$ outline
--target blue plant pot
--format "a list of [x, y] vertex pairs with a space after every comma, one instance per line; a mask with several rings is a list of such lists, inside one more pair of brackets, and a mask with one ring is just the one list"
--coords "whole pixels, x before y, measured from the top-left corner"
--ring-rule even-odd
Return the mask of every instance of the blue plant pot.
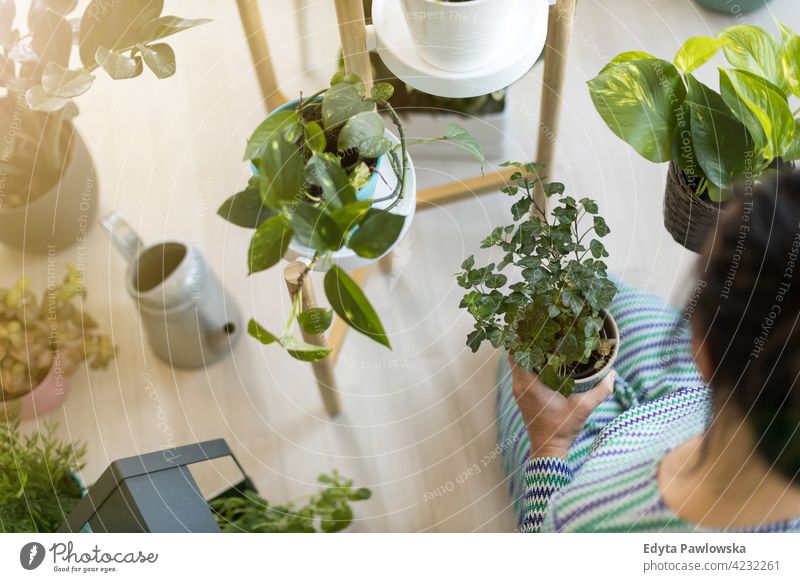
[[726, 14], [734, 15], [751, 12], [765, 6], [770, 0], [694, 0], [699, 4], [713, 11]]
[[[379, 174], [383, 161], [386, 155], [377, 158], [375, 169], [366, 185], [356, 192], [356, 198], [361, 201], [366, 200], [372, 200], [378, 183]], [[300, 102], [300, 99], [296, 99], [285, 104], [275, 109], [266, 116], [268, 118], [278, 112], [293, 108]], [[251, 162], [251, 169], [254, 175], [258, 173], [258, 170]]]

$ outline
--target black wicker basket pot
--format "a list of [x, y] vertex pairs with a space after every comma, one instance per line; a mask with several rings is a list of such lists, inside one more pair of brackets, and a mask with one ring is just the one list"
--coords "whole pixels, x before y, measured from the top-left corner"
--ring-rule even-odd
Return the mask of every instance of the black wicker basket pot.
[[719, 205], [699, 198], [687, 180], [685, 174], [671, 161], [667, 177], [663, 211], [665, 227], [672, 236], [674, 240], [689, 250], [697, 253], [701, 251], [709, 232], [715, 228], [724, 211]]

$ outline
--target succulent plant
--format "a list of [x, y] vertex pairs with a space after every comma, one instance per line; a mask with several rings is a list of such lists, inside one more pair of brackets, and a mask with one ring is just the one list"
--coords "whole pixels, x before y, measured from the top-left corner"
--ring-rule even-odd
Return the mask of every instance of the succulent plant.
[[91, 368], [105, 368], [115, 355], [115, 349], [110, 339], [97, 332], [98, 325], [83, 308], [83, 300], [87, 297], [81, 274], [75, 267], [68, 267], [68, 272], [61, 284], [48, 287], [40, 302], [30, 288], [27, 278], [21, 278], [9, 289], [0, 289], [0, 393], [3, 401], [10, 401], [28, 393], [43, 380], [56, 362], [61, 372], [67, 377], [83, 362], [87, 361]]

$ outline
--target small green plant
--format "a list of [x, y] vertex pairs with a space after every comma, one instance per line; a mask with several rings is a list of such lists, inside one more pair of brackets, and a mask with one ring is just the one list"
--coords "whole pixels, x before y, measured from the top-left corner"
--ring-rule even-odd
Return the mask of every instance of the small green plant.
[[320, 531], [327, 533], [340, 532], [352, 523], [353, 513], [350, 503], [371, 498], [371, 490], [364, 488], [354, 488], [352, 480], [345, 478], [335, 470], [330, 475], [324, 474], [319, 476], [318, 481], [325, 485], [324, 489], [310, 496], [282, 505], [271, 506], [267, 501], [252, 491], [246, 491], [242, 497], [230, 497], [212, 501], [211, 506], [222, 531], [228, 533], [250, 532], [255, 533], [313, 533]]
[[[796, 99], [800, 96], [800, 37], [780, 23], [781, 40], [756, 26], [740, 25], [727, 28], [716, 37], [692, 37], [685, 42], [671, 63], [640, 51], [625, 52], [612, 59], [588, 85], [594, 105], [609, 128], [645, 158], [656, 163], [673, 161], [683, 172], [698, 195], [719, 203], [728, 199], [736, 181], [746, 178], [756, 179], [776, 164], [800, 159], [800, 124]], [[717, 54], [721, 49], [731, 67], [719, 67], [719, 93], [702, 83], [692, 73]]]
[[11, 289], [0, 289], [0, 394], [3, 402], [9, 402], [29, 392], [43, 380], [53, 365], [58, 365], [60, 374], [69, 377], [82, 362], [87, 361], [91, 368], [104, 368], [114, 357], [115, 349], [110, 339], [97, 332], [98, 325], [84, 309], [82, 304], [87, 294], [80, 271], [73, 267], [68, 267], [68, 271], [61, 285], [55, 285], [46, 289], [40, 302], [30, 288], [28, 278], [20, 278]]
[[[466, 258], [457, 277], [458, 285], [468, 290], [460, 305], [475, 318], [474, 331], [467, 337], [467, 345], [475, 352], [486, 339], [496, 348], [503, 348], [512, 356], [516, 364], [528, 371], [537, 373], [546, 385], [569, 396], [575, 387], [574, 377], [603, 367], [617, 339], [604, 337], [602, 311], [609, 307], [616, 293], [616, 287], [607, 277], [607, 265], [601, 260], [609, 255], [599, 239], [608, 235], [610, 231], [595, 202], [588, 198], [576, 199], [564, 195], [564, 184], [548, 181], [540, 174], [544, 167], [540, 164], [507, 163], [503, 165], [516, 168], [503, 192], [517, 200], [510, 209], [515, 223], [495, 228], [482, 242], [481, 249], [499, 248], [504, 254], [500, 263], [476, 267], [474, 255]], [[560, 205], [553, 208], [551, 221], [533, 197], [538, 186], [548, 199], [557, 198]], [[509, 277], [503, 272], [510, 268], [522, 278], [509, 285]], [[592, 221], [584, 230], [580, 223], [584, 217]]]
[[56, 425], [46, 424], [44, 431], [25, 436], [20, 433], [18, 423], [0, 423], [0, 531], [7, 533], [51, 533], [56, 531], [80, 500], [82, 493], [81, 486], [74, 474], [82, 468], [86, 447], [61, 441], [55, 435]]
[[[449, 125], [441, 138], [408, 141], [399, 117], [389, 102], [394, 90], [389, 83], [376, 83], [368, 94], [364, 84], [356, 75], [337, 72], [332, 79], [330, 87], [270, 115], [253, 133], [246, 147], [245, 157], [256, 169], [245, 190], [229, 198], [218, 211], [222, 217], [239, 226], [255, 229], [248, 252], [249, 274], [263, 271], [278, 264], [293, 241], [305, 250], [311, 261], [300, 276], [299, 285], [319, 261], [328, 264], [333, 253], [346, 248], [363, 258], [374, 259], [386, 253], [400, 237], [406, 218], [390, 211], [402, 200], [409, 166], [408, 145], [436, 141], [450, 141], [463, 148], [483, 164], [483, 150], [470, 133], [455, 124]], [[386, 347], [391, 346], [379, 317], [359, 287], [346, 272], [334, 265], [325, 274], [324, 289], [333, 311], [348, 325]], [[323, 333], [331, 325], [333, 313], [325, 308], [302, 313], [302, 291], [294, 295], [291, 313], [281, 333], [274, 335], [254, 320], [249, 321], [248, 333], [265, 344], [278, 343], [293, 357], [305, 361], [317, 361], [329, 355], [331, 349], [307, 343], [293, 336], [292, 329], [295, 319], [308, 333]], [[398, 179], [394, 191], [379, 201], [358, 193], [374, 178], [380, 160], [386, 160]], [[379, 111], [385, 111], [398, 129], [399, 143], [394, 144], [385, 135], [385, 123]], [[377, 202], [385, 202], [385, 209], [374, 207]]]
[[[73, 99], [87, 92], [93, 84], [95, 71], [100, 68], [113, 79], [129, 79], [142, 74], [145, 65], [159, 78], [171, 77], [176, 67], [174, 50], [161, 39], [208, 21], [161, 15], [164, 0], [90, 0], [78, 21], [76, 34], [69, 16], [77, 8], [78, 0], [36, 0], [31, 2], [27, 17], [28, 32], [22, 32], [14, 27], [16, 8], [14, 0], [0, 0], [0, 87], [5, 90], [0, 100], [0, 134], [3, 140], [3, 154], [0, 158], [0, 173], [3, 177], [0, 208], [22, 206], [47, 192], [57, 183], [69, 158], [72, 128], [69, 122], [79, 112]], [[73, 45], [76, 40], [81, 66], [72, 66]]]

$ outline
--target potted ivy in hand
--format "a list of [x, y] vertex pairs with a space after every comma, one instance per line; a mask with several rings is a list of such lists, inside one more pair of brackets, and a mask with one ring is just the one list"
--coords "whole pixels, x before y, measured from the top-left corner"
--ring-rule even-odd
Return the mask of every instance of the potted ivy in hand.
[[[800, 158], [800, 131], [796, 117], [797, 103], [789, 104], [800, 96], [800, 37], [781, 24], [782, 39], [778, 40], [760, 27], [739, 25], [724, 29], [718, 37], [693, 37], [686, 41], [671, 63], [642, 52], [626, 52], [615, 57], [588, 85], [594, 105], [609, 128], [643, 157], [655, 163], [670, 162], [664, 204], [665, 226], [674, 239], [692, 251], [700, 251], [710, 228], [715, 225], [735, 184], [742, 180], [759, 180], [764, 174]], [[692, 73], [716, 55], [721, 48], [731, 67], [719, 67], [719, 93], [702, 83]]]
[[74, 267], [70, 267], [62, 284], [49, 287], [45, 292], [40, 303], [30, 290], [28, 280], [22, 277], [11, 289], [0, 289], [0, 406], [0, 418], [33, 418], [56, 409], [65, 400], [69, 387], [69, 376], [86, 360], [91, 368], [104, 368], [114, 357], [115, 349], [109, 338], [98, 333], [97, 324], [83, 308], [82, 303], [87, 294], [80, 274]]
[[[474, 353], [486, 339], [495, 347], [506, 350], [517, 366], [539, 375], [543, 383], [566, 396], [591, 389], [611, 370], [618, 352], [619, 331], [608, 309], [616, 293], [616, 286], [607, 278], [607, 268], [602, 259], [609, 255], [600, 240], [610, 232], [594, 201], [588, 198], [576, 199], [564, 195], [564, 184], [547, 182], [541, 174], [542, 164], [505, 163], [516, 168], [503, 192], [515, 199], [511, 212], [515, 223], [495, 228], [481, 244], [482, 248], [499, 248], [503, 254], [501, 262], [476, 267], [474, 255], [466, 258], [457, 277], [458, 285], [468, 290], [460, 305], [474, 317], [475, 325], [466, 342]], [[552, 219], [548, 219], [534, 199], [534, 190], [541, 187], [548, 199], [558, 197], [559, 205], [552, 210]], [[508, 269], [521, 274], [521, 279], [509, 284]], [[591, 223], [584, 228], [581, 222], [585, 217]]]
[[[79, 111], [72, 100], [89, 90], [93, 82], [95, 69], [102, 68], [112, 79], [128, 79], [141, 74], [145, 64], [160, 79], [175, 73], [175, 56], [172, 48], [160, 39], [205, 22], [161, 15], [163, 0], [90, 1], [83, 12], [76, 35], [68, 18], [77, 5], [77, 0], [52, 1], [36, 0], [31, 2], [27, 17], [28, 33], [19, 32], [13, 25], [16, 9], [14, 0], [0, 0], [0, 85], [4, 90], [0, 100], [0, 139], [4, 140], [0, 162], [0, 241], [17, 248], [41, 253], [63, 248], [83, 238], [96, 213], [97, 179], [88, 149], [71, 122]], [[77, 41], [81, 65], [72, 67], [73, 41]]]
[[[387, 83], [376, 83], [368, 95], [364, 84], [356, 75], [336, 73], [330, 87], [306, 98], [301, 98], [273, 111], [251, 136], [244, 155], [255, 171], [245, 190], [229, 198], [219, 209], [219, 214], [236, 225], [255, 229], [247, 254], [250, 275], [273, 267], [283, 258], [303, 258], [308, 266], [300, 276], [301, 281], [312, 269], [327, 270], [323, 288], [334, 312], [348, 325], [386, 347], [391, 347], [382, 324], [366, 297], [346, 271], [375, 261], [389, 253], [408, 230], [415, 207], [412, 165], [407, 148], [414, 143], [451, 140], [484, 164], [483, 151], [471, 134], [455, 124], [449, 125], [442, 137], [414, 141], [406, 139], [404, 127], [389, 101], [394, 89]], [[330, 326], [333, 312], [323, 309], [302, 313], [302, 293], [295, 294], [291, 314], [281, 334], [272, 334], [252, 319], [247, 331], [264, 344], [278, 343], [297, 359], [314, 362], [328, 356], [330, 349], [304, 343], [290, 334], [295, 318], [309, 333], [320, 334]], [[387, 131], [379, 111], [385, 111], [397, 128], [398, 137]], [[376, 197], [379, 184], [390, 192]]]

